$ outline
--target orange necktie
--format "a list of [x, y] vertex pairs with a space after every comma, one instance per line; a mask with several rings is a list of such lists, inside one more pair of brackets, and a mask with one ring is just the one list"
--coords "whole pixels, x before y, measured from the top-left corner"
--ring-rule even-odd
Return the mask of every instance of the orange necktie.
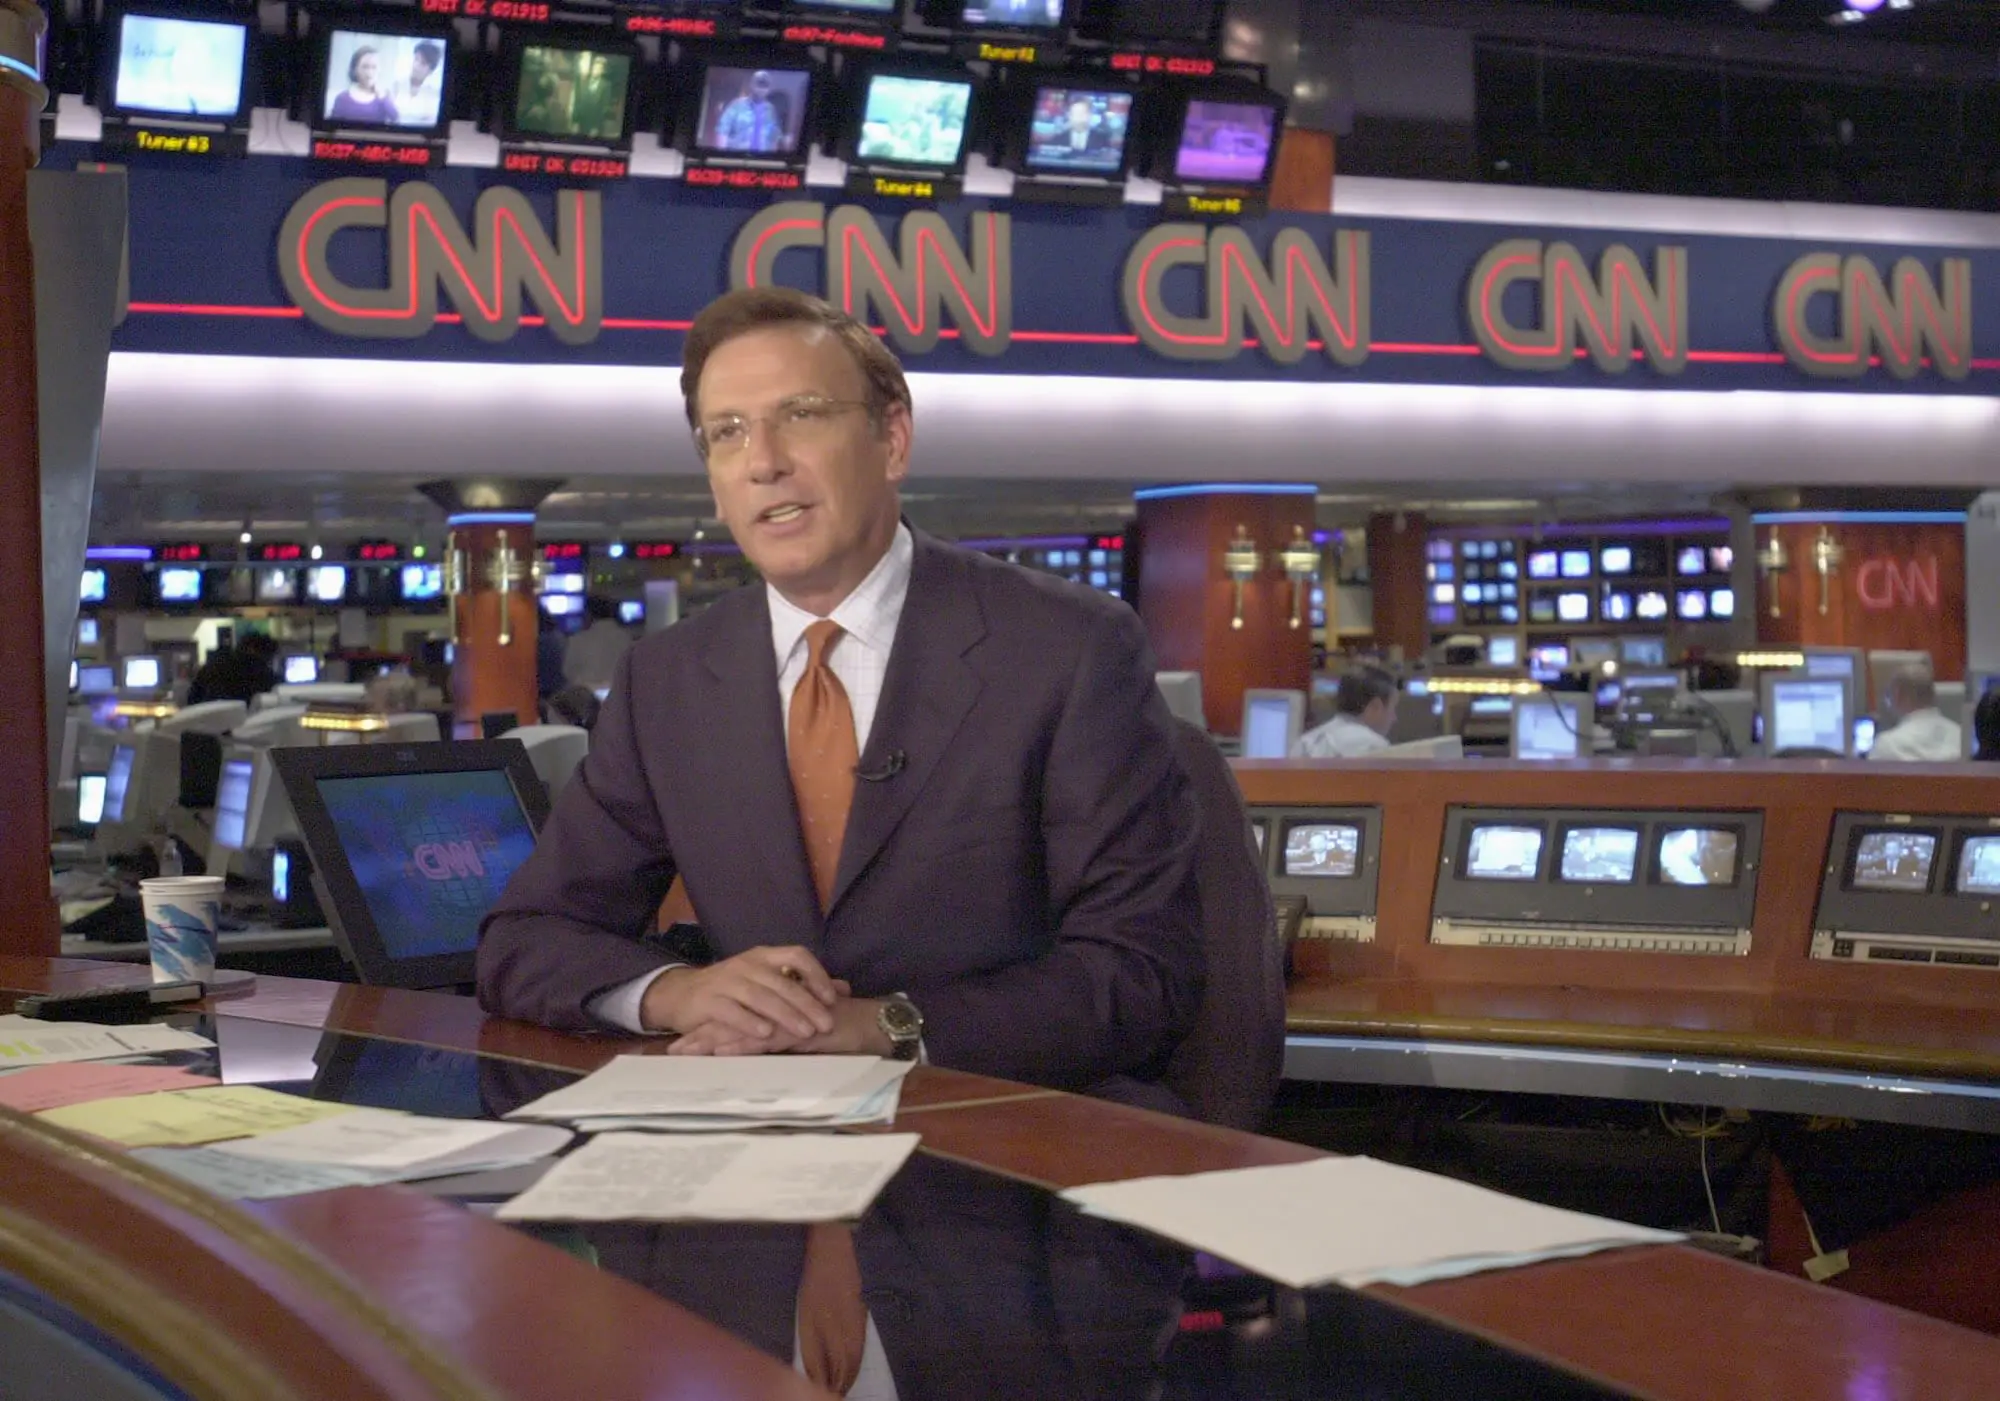
[[[846, 689], [827, 665], [827, 654], [844, 633], [837, 623], [824, 619], [807, 627], [808, 664], [793, 693], [788, 721], [789, 764], [805, 847], [822, 912], [830, 903], [854, 792], [859, 756], [855, 722]], [[836, 1222], [810, 1226], [796, 1312], [801, 1358], [811, 1381], [844, 1396], [858, 1376], [865, 1343], [866, 1321], [859, 1266], [850, 1229]]]

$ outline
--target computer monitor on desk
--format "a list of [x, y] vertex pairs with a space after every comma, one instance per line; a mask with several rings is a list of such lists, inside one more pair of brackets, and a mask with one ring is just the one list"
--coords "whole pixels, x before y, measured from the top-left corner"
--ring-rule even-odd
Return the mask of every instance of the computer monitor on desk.
[[529, 857], [548, 810], [542, 787], [521, 744], [503, 741], [278, 749], [273, 756], [300, 823], [324, 909], [342, 950], [368, 985], [432, 987], [472, 981], [479, 923], [512, 874]]
[[1305, 697], [1302, 691], [1251, 689], [1244, 693], [1241, 756], [1247, 759], [1282, 759], [1288, 757], [1303, 732]]
[[1592, 721], [1586, 709], [1595, 699], [1581, 693], [1546, 693], [1514, 698], [1510, 753], [1513, 758], [1540, 760], [1588, 758], [1592, 751]]
[[287, 654], [282, 659], [281, 676], [284, 684], [312, 684], [318, 682], [320, 669], [319, 659], [315, 655], [308, 654]]
[[89, 665], [79, 665], [77, 690], [78, 696], [89, 699], [113, 695], [117, 690], [117, 672], [110, 664]]
[[1774, 757], [1795, 754], [1843, 757], [1852, 754], [1853, 683], [1833, 676], [1817, 677], [1799, 673], [1767, 674], [1760, 678], [1765, 751]]
[[122, 658], [120, 675], [122, 689], [129, 692], [151, 693], [160, 690], [164, 683], [164, 670], [160, 656], [155, 655], [133, 655]]
[[269, 855], [281, 838], [298, 834], [298, 825], [283, 785], [276, 780], [271, 748], [237, 742], [225, 747], [216, 790], [216, 802], [205, 868], [210, 875], [261, 875]]

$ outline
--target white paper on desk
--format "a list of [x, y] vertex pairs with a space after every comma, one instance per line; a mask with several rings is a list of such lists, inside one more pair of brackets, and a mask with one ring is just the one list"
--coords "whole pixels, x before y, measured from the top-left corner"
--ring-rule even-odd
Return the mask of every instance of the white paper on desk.
[[145, 1148], [133, 1150], [131, 1155], [216, 1195], [235, 1200], [261, 1200], [354, 1186], [379, 1185], [398, 1180], [394, 1172], [337, 1165], [258, 1160], [218, 1148], [197, 1147], [189, 1148]]
[[560, 1161], [529, 1190], [501, 1207], [496, 1216], [503, 1220], [624, 1221], [699, 1221], [806, 1223], [858, 1219], [919, 1143], [916, 1134], [663, 1135], [618, 1133], [599, 1136]]
[[1524, 1201], [1451, 1179], [1362, 1157], [1320, 1159], [1297, 1164], [1134, 1180], [1069, 1189], [1061, 1194], [1090, 1214], [1131, 1225], [1225, 1259], [1284, 1284], [1301, 1288], [1332, 1282], [1354, 1287], [1377, 1282], [1409, 1284], [1637, 1244], [1671, 1242], [1681, 1236]]
[[400, 1172], [418, 1168], [439, 1175], [536, 1160], [561, 1150], [574, 1135], [560, 1127], [430, 1117], [362, 1108], [338, 1117], [240, 1140], [229, 1146], [230, 1153], [266, 1161], [314, 1164]]
[[902, 1082], [908, 1068], [904, 1066], [884, 1075], [887, 1082], [845, 1111], [823, 1118], [804, 1121], [797, 1117], [761, 1118], [754, 1115], [719, 1115], [685, 1114], [654, 1116], [619, 1116], [573, 1120], [576, 1131], [588, 1134], [623, 1131], [690, 1132], [712, 1133], [764, 1129], [831, 1128], [893, 1123], [899, 1107]]
[[215, 1044], [206, 1038], [168, 1026], [149, 1024], [106, 1026], [87, 1023], [55, 1023], [12, 1016], [0, 1029], [0, 1068], [148, 1055], [206, 1048]]
[[513, 1110], [509, 1119], [558, 1120], [646, 1117], [683, 1114], [768, 1119], [828, 1120], [851, 1109], [887, 1081], [906, 1074], [910, 1063], [863, 1056], [778, 1055], [738, 1057], [620, 1056], [583, 1079]]

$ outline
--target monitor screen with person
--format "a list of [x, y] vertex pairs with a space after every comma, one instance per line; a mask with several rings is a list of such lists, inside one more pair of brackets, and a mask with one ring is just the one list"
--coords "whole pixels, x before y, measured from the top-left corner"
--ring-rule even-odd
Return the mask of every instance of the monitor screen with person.
[[814, 72], [810, 66], [711, 62], [705, 70], [694, 144], [699, 152], [724, 156], [782, 158], [803, 154]]
[[1040, 174], [1114, 175], [1122, 169], [1130, 131], [1135, 94], [1132, 90], [1045, 84], [1038, 88], [1029, 123], [1025, 164], [1028, 171]]
[[397, 33], [336, 26], [329, 36], [320, 95], [319, 125], [323, 127], [420, 133], [437, 130], [450, 116], [442, 98], [450, 73], [452, 46], [450, 33]]
[[1846, 755], [1853, 738], [1850, 723], [1850, 683], [1832, 678], [1764, 677], [1765, 694], [1764, 716], [1766, 749], [1774, 756], [1797, 750]]
[[1541, 853], [1545, 838], [1545, 830], [1538, 826], [1499, 824], [1478, 824], [1469, 829], [1462, 873], [1469, 880], [1535, 881], [1539, 876]]
[[1283, 870], [1284, 876], [1343, 879], [1355, 877], [1359, 868], [1361, 833], [1359, 826], [1350, 823], [1300, 822], [1288, 826], [1284, 831]]
[[522, 745], [506, 742], [459, 742], [277, 750], [273, 756], [292, 802], [315, 870], [326, 887], [325, 909], [346, 952], [368, 984], [423, 987], [470, 981], [480, 921], [533, 848], [548, 809], [545, 792]]

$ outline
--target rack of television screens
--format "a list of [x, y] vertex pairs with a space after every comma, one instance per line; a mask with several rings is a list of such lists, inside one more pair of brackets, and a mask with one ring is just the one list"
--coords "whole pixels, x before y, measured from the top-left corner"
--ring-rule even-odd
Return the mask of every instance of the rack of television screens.
[[1437, 533], [1426, 544], [1426, 572], [1430, 624], [1435, 630], [1484, 629], [1571, 631], [1581, 628], [1659, 632], [1672, 625], [1732, 620], [1738, 606], [1732, 581], [1733, 550], [1724, 531], [1674, 535], [1638, 523], [1622, 528], [1607, 525], [1599, 534], [1553, 536]]
[[2000, 818], [1844, 812], [1836, 816], [1815, 917], [1812, 956], [1817, 959], [1911, 963], [2000, 970]]
[[1295, 808], [1259, 806], [1249, 811], [1258, 851], [1275, 898], [1300, 897], [1306, 904], [1299, 937], [1371, 943], [1375, 936], [1382, 826], [1379, 807], [1323, 807]]
[[1123, 598], [1128, 584], [1125, 575], [1125, 536], [1116, 535], [1026, 537], [1009, 539], [960, 540], [960, 546]]
[[114, 557], [90, 562], [81, 575], [80, 600], [87, 622], [93, 609], [119, 609], [191, 612], [204, 608], [243, 607], [435, 611], [444, 608], [443, 568], [440, 563], [421, 557], [424, 551], [388, 541], [360, 541], [343, 550], [344, 558], [328, 558], [327, 550], [274, 540], [233, 550], [192, 542], [116, 547], [103, 553]]
[[267, 34], [250, 7], [190, 8], [160, 0], [110, 0], [99, 23], [57, 18], [49, 73], [58, 90], [80, 94], [105, 116], [108, 144], [137, 128], [206, 135], [198, 144], [144, 147], [244, 155], [253, 108], [279, 109], [312, 130], [314, 157], [412, 169], [442, 163], [454, 120], [499, 137], [505, 151], [561, 154], [559, 164], [508, 161], [506, 168], [608, 178], [628, 174], [636, 137], [680, 152], [692, 184], [768, 189], [797, 188], [814, 147], [847, 162], [857, 179], [888, 172], [951, 179], [975, 153], [1015, 175], [1019, 197], [1119, 200], [1128, 173], [1158, 180], [1170, 191], [1261, 200], [1275, 163], [1286, 107], [1257, 68], [1219, 58], [1221, 0], [911, 0], [824, 0], [426, 0], [422, 6], [305, 4], [285, 7], [283, 31]]

